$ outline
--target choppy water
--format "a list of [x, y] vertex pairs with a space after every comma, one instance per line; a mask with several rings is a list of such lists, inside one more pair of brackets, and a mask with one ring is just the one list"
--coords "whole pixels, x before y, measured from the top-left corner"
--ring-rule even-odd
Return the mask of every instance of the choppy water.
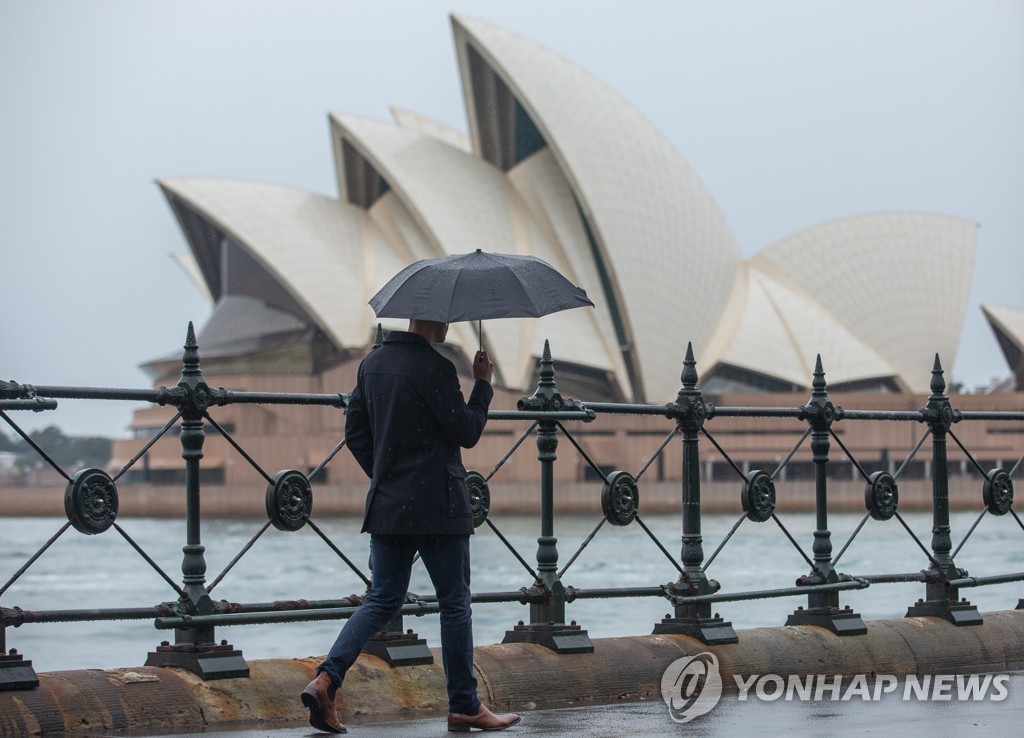
[[[98, 536], [84, 536], [70, 529], [0, 597], [0, 605], [35, 610], [147, 606], [177, 598], [172, 589], [113, 528]], [[270, 528], [213, 591], [214, 598], [240, 602], [262, 602], [279, 599], [330, 599], [363, 592], [362, 582], [311, 529], [286, 533]], [[172, 634], [154, 629], [151, 620], [27, 625], [7, 629], [7, 645], [31, 659], [37, 671], [142, 665], [148, 651]], [[622, 529], [605, 525], [564, 576], [564, 583], [582, 588], [660, 585], [676, 579], [676, 569], [636, 523]], [[790, 586], [810, 568], [774, 522], [758, 524], [746, 521], [707, 572], [722, 583], [723, 593]], [[329, 621], [275, 625], [218, 627], [217, 635], [242, 650], [247, 659], [322, 655], [327, 651], [342, 623]], [[927, 568], [925, 555], [895, 518], [884, 523], [869, 520], [836, 568], [848, 574], [904, 573]], [[1009, 515], [999, 518], [985, 516], [955, 561], [976, 577], [1024, 571], [1024, 529]], [[644, 634], [672, 608], [660, 598], [572, 602], [566, 614], [586, 628], [592, 638]], [[529, 574], [486, 525], [473, 537], [473, 587], [476, 592], [517, 590], [532, 583]], [[53, 518], [0, 518], [0, 587], [60, 528], [64, 521]], [[118, 522], [175, 582], [180, 582], [184, 520], [122, 519]], [[217, 520], [204, 521], [201, 532], [208, 566], [207, 581], [211, 582], [262, 526], [258, 520]], [[866, 590], [842, 593], [840, 598], [867, 619], [902, 617], [908, 606], [924, 594], [924, 584], [875, 585]], [[807, 596], [720, 604], [715, 608], [738, 629], [781, 624]], [[500, 642], [506, 630], [528, 615], [528, 608], [515, 604], [475, 605], [474, 627], [477, 644]], [[369, 537], [358, 533], [359, 521], [341, 518], [318, 520], [319, 527], [365, 572]], [[533, 567], [540, 524], [536, 518], [498, 517], [493, 522]], [[1024, 593], [1024, 582], [961, 590], [982, 612], [1014, 608]], [[556, 518], [560, 567], [567, 562], [600, 519], [574, 516]], [[643, 520], [673, 556], [679, 557], [681, 524], [678, 516], [657, 516]], [[735, 517], [707, 516], [702, 520], [706, 560], [736, 521]], [[806, 554], [811, 557], [813, 514], [780, 515]], [[861, 521], [861, 515], [837, 514], [830, 516], [834, 552], [838, 552]], [[440, 645], [436, 615], [405, 619], [432, 646]], [[931, 519], [929, 514], [906, 514], [904, 519], [926, 547], [931, 543]], [[972, 512], [952, 515], [953, 542], [955, 548], [978, 516]], [[425, 569], [415, 565], [411, 591], [432, 592]]]

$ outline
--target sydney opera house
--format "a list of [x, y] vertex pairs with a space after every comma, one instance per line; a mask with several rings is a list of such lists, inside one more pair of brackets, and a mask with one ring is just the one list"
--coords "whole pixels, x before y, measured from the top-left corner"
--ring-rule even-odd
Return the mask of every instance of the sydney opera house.
[[[476, 250], [536, 255], [587, 291], [597, 308], [558, 313], [536, 320], [502, 320], [452, 326], [446, 351], [462, 366], [481, 340], [498, 367], [499, 407], [513, 407], [515, 397], [531, 392], [545, 339], [550, 341], [562, 394], [593, 401], [669, 402], [676, 396], [686, 345], [692, 343], [705, 394], [809, 392], [816, 355], [822, 356], [831, 392], [860, 392], [906, 405], [910, 396], [927, 394], [935, 355], [952, 368], [963, 324], [974, 262], [977, 224], [952, 216], [914, 212], [863, 214], [809, 227], [744, 259], [725, 215], [680, 152], [623, 97], [564, 57], [523, 37], [480, 21], [452, 16], [452, 28], [468, 122], [468, 134], [404, 109], [392, 109], [392, 122], [339, 113], [328, 116], [338, 197], [269, 184], [229, 179], [163, 179], [159, 183], [190, 249], [177, 259], [215, 307], [198, 337], [207, 382], [239, 389], [344, 392], [353, 386], [355, 366], [373, 342], [377, 321], [366, 301], [394, 274], [417, 259]], [[310, 467], [338, 441], [342, 419], [327, 412], [233, 408], [237, 432], [283, 456], [282, 466]], [[1021, 381], [1022, 321], [994, 308], [989, 318], [1007, 337], [1000, 344], [1017, 351], [1017, 379]], [[146, 364], [157, 384], [174, 384], [180, 371], [180, 352]], [[204, 463], [215, 480], [232, 481], [231, 463], [214, 442]], [[140, 438], [162, 424], [159, 410], [141, 410], [132, 424]], [[383, 320], [384, 330], [403, 327], [401, 321]]]

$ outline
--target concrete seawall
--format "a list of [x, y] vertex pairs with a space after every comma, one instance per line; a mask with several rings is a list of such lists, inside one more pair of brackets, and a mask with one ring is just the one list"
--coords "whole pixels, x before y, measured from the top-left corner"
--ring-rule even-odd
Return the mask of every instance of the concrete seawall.
[[[652, 635], [594, 640], [593, 654], [560, 655], [531, 644], [503, 644], [477, 647], [476, 660], [481, 698], [493, 706], [522, 710], [659, 699], [662, 673], [675, 659], [709, 650], [717, 656], [724, 684], [733, 685], [732, 675], [880, 674], [895, 675], [1024, 671], [1024, 611], [985, 612], [983, 625], [958, 628], [936, 617], [869, 621], [867, 635], [839, 637], [814, 626], [756, 628], [739, 632], [739, 644], [708, 646], [686, 636]], [[148, 667], [42, 673], [38, 690], [0, 693], [0, 736], [17, 736], [61, 732], [83, 734], [117, 731], [141, 733], [193, 732], [259, 722], [267, 728], [303, 724], [307, 715], [296, 697], [313, 675], [318, 661], [311, 659], [250, 661], [251, 678], [204, 682], [185, 670]], [[343, 721], [353, 724], [444, 715], [447, 707], [440, 654], [435, 650], [435, 665], [392, 669], [375, 657], [363, 655], [351, 671], [337, 700]]]

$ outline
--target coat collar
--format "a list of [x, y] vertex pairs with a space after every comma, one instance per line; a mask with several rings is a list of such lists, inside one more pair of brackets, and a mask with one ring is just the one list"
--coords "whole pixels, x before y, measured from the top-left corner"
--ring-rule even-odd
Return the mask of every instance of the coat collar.
[[386, 336], [384, 344], [395, 343], [402, 343], [418, 345], [424, 347], [431, 348], [430, 342], [426, 339], [418, 334], [404, 331], [392, 331]]

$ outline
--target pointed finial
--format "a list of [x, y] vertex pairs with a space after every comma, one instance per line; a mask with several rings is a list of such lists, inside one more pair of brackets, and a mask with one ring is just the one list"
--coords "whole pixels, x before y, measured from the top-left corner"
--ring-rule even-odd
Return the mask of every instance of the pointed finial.
[[372, 345], [371, 350], [375, 350], [383, 344], [384, 340], [384, 335], [381, 323], [378, 322], [376, 327], [374, 343]]
[[539, 378], [538, 384], [532, 396], [520, 399], [517, 403], [517, 407], [521, 410], [527, 409], [532, 410], [560, 410], [563, 406], [563, 400], [557, 389], [555, 380], [554, 363], [552, 359], [549, 342], [545, 340], [542, 357], [540, 361]]
[[697, 387], [698, 375], [692, 346], [692, 342], [688, 342], [681, 375], [682, 387], [678, 392], [674, 403], [669, 403], [666, 407], [668, 417], [675, 418], [685, 433], [696, 433], [714, 410], [714, 406], [704, 402], [701, 392]]
[[932, 376], [930, 384], [930, 388], [933, 395], [941, 395], [945, 393], [946, 385], [944, 378], [944, 373], [940, 361], [939, 354], [936, 353], [932, 371]]
[[823, 397], [827, 396], [825, 374], [820, 354], [817, 354], [816, 359], [815, 368], [813, 373], [812, 388], [812, 397]]
[[545, 343], [541, 360], [540, 377], [538, 387], [555, 388], [554, 373], [554, 363], [552, 358], [548, 339], [545, 339]]
[[681, 376], [681, 380], [685, 389], [695, 389], [698, 379], [698, 374], [696, 370], [696, 365], [692, 347], [692, 342], [688, 342], [686, 353], [684, 360], [684, 367]]
[[198, 349], [198, 345], [193, 324], [190, 320], [188, 326], [186, 340], [184, 345], [183, 360], [183, 376], [191, 376], [200, 375], [199, 368], [200, 359]]

